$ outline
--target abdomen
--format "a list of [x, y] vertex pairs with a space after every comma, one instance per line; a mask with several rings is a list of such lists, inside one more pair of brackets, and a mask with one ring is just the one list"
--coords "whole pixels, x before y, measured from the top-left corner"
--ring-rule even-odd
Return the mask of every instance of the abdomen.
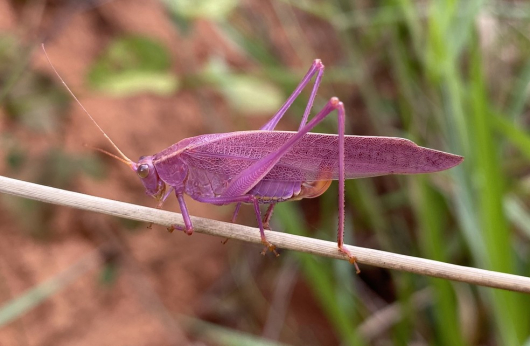
[[268, 204], [290, 200], [297, 200], [305, 198], [311, 198], [318, 197], [328, 189], [331, 183], [331, 180], [310, 181], [299, 182], [291, 181], [284, 181], [262, 180], [246, 194], [256, 196], [261, 204]]

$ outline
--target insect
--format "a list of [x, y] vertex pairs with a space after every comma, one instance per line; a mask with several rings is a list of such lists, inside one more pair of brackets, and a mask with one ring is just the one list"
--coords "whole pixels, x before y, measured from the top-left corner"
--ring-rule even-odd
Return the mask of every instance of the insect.
[[[140, 157], [136, 163], [124, 155], [81, 104], [51, 64], [53, 70], [84, 111], [122, 157], [107, 153], [125, 163], [137, 174], [144, 186], [147, 194], [155, 198], [160, 208], [171, 193], [175, 192], [186, 226], [173, 225], [168, 230], [180, 230], [191, 236], [193, 227], [184, 198], [184, 193], [197, 201], [217, 205], [237, 203], [232, 220], [234, 222], [242, 203], [253, 204], [264, 249], [262, 255], [268, 250], [277, 255], [274, 245], [267, 240], [264, 230], [268, 227], [275, 205], [280, 202], [320, 196], [329, 188], [332, 180], [339, 180], [339, 194], [338, 199], [339, 213], [337, 243], [339, 252], [346, 256], [360, 273], [355, 257], [344, 245], [344, 180], [394, 174], [411, 174], [430, 173], [449, 169], [462, 162], [464, 157], [418, 146], [406, 138], [345, 135], [345, 111], [343, 103], [333, 96], [309, 122], [308, 118], [324, 72], [324, 66], [318, 58], [313, 63], [301, 82], [276, 114], [260, 130], [202, 135], [184, 139], [153, 155]], [[277, 124], [300, 93], [314, 77], [315, 81], [305, 110], [298, 131], [274, 131]], [[334, 110], [338, 115], [338, 135], [311, 133], [312, 129]], [[260, 209], [261, 204], [267, 204], [268, 208], [263, 218]]]

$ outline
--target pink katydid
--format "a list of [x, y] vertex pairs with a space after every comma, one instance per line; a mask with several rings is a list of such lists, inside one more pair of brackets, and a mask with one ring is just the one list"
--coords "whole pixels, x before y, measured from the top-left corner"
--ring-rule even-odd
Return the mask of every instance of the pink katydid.
[[[309, 115], [324, 72], [324, 65], [317, 58], [297, 87], [277, 113], [259, 130], [203, 135], [184, 139], [154, 155], [140, 157], [139, 162], [134, 162], [124, 155], [89, 114], [50, 63], [56, 74], [85, 112], [121, 156], [110, 155], [125, 163], [139, 176], [147, 194], [157, 199], [159, 208], [174, 190], [178, 200], [185, 226], [173, 225], [169, 230], [181, 230], [190, 236], [194, 231], [184, 198], [185, 193], [197, 201], [218, 205], [237, 203], [232, 222], [236, 217], [241, 203], [251, 203], [254, 207], [262, 242], [268, 250], [276, 254], [275, 246], [268, 241], [264, 231], [268, 226], [275, 205], [279, 202], [318, 197], [327, 190], [332, 180], [339, 180], [339, 218], [337, 242], [339, 251], [344, 254], [360, 273], [355, 257], [344, 245], [344, 180], [394, 174], [416, 174], [438, 172], [454, 167], [464, 160], [461, 156], [418, 146], [411, 141], [404, 138], [344, 135], [345, 112], [343, 103], [333, 96], [320, 112], [308, 122]], [[277, 124], [300, 93], [316, 74], [316, 79], [298, 131], [273, 131]], [[312, 129], [334, 110], [338, 112], [338, 135], [310, 133]], [[260, 204], [270, 205], [262, 220]]]

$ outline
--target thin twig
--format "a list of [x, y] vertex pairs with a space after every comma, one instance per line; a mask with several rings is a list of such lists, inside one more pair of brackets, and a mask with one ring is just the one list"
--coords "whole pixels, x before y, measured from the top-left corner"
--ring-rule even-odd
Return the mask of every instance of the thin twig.
[[[530, 278], [526, 277], [451, 264], [360, 247], [348, 246], [349, 250], [357, 257], [359, 263], [435, 277], [495, 288], [530, 293]], [[135, 220], [167, 226], [174, 224], [184, 226], [181, 214], [116, 201], [58, 189], [8, 178], [0, 176], [0, 192], [49, 203], [77, 208]], [[284, 233], [266, 231], [268, 239], [280, 248], [294, 250], [337, 259], [348, 260], [345, 256], [338, 251], [336, 243]], [[195, 217], [191, 217], [196, 232], [255, 243], [261, 242], [258, 230], [250, 227]]]

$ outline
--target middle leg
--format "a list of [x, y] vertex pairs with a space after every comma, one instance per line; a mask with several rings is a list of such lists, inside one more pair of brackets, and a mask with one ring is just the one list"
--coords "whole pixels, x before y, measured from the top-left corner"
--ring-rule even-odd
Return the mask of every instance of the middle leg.
[[276, 203], [271, 203], [268, 208], [263, 219], [263, 225], [264, 229], [266, 229], [270, 230], [270, 225], [269, 225], [273, 212]]
[[[231, 223], [235, 223], [236, 221], [237, 216], [239, 212], [240, 208], [242, 204], [242, 202], [238, 202], [240, 203], [237, 203], [231, 220]], [[226, 239], [222, 241], [222, 243], [223, 245], [227, 243], [229, 239], [230, 238], [226, 238]]]
[[279, 255], [276, 250], [275, 246], [267, 240], [265, 233], [265, 228], [264, 228], [260, 209], [259, 200], [255, 196], [251, 195], [241, 195], [243, 196], [225, 197], [200, 197], [196, 198], [197, 201], [216, 205], [222, 205], [232, 203], [238, 203], [239, 206], [242, 203], [252, 203], [254, 207], [256, 217], [260, 233], [261, 243], [266, 246], [262, 252], [261, 252], [263, 256], [268, 250], [274, 253], [278, 257]]

